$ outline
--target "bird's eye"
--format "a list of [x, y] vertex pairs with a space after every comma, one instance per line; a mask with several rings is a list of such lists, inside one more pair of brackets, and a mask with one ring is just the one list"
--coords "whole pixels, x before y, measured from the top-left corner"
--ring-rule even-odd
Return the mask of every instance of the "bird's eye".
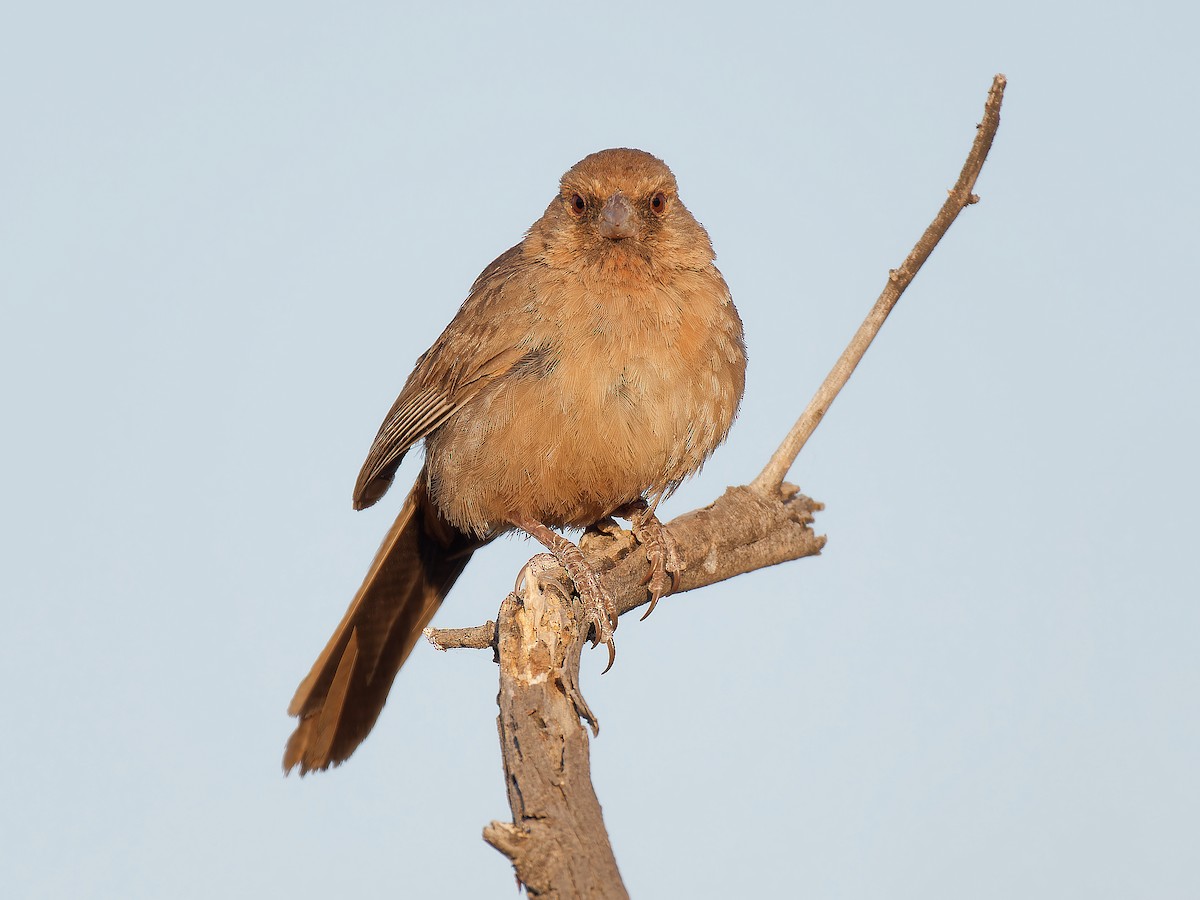
[[668, 203], [667, 198], [664, 192], [660, 191], [652, 195], [650, 202], [650, 209], [655, 213], [661, 215], [666, 211]]
[[578, 217], [582, 216], [587, 210], [587, 204], [585, 199], [578, 193], [574, 193], [568, 198], [567, 205], [572, 214]]

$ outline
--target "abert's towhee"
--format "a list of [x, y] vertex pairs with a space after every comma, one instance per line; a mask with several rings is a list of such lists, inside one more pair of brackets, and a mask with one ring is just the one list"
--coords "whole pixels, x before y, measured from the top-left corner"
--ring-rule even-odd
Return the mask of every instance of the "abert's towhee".
[[614, 514], [629, 518], [653, 565], [648, 589], [656, 601], [682, 567], [673, 541], [653, 514], [658, 501], [699, 468], [725, 438], [742, 397], [746, 364], [742, 326], [705, 231], [679, 199], [674, 175], [660, 159], [639, 150], [615, 149], [588, 155], [563, 176], [559, 193], [523, 240], [483, 270], [453, 321], [421, 358], [377, 433], [354, 489], [354, 508], [365, 509], [385, 494], [407, 450], [424, 439], [425, 464], [344, 618], [292, 700], [289, 713], [301, 719], [285, 750], [284, 769], [321, 770], [346, 760], [372, 729], [398, 671], [476, 548], [502, 533], [521, 528], [551, 550], [569, 572], [586, 606], [596, 641], [610, 642], [617, 622], [611, 599], [574, 544], [550, 529], [585, 527]]

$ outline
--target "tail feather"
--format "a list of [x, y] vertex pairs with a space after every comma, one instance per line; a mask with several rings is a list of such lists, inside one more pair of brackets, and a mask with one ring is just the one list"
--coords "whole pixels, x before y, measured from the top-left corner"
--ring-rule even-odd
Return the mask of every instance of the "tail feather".
[[345, 762], [371, 730], [382, 710], [394, 678], [480, 542], [460, 532], [441, 519], [429, 501], [422, 473], [382, 544], [367, 575], [342, 620], [295, 695], [287, 711], [301, 720], [287, 743], [283, 761], [285, 773], [298, 765], [302, 774]]

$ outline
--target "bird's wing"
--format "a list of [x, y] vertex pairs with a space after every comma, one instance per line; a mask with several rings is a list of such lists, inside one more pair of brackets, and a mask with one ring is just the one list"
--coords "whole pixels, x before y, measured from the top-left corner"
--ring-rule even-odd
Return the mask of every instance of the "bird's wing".
[[522, 259], [521, 245], [517, 245], [491, 263], [475, 282], [466, 301], [441, 336], [421, 358], [383, 422], [360, 471], [354, 490], [354, 507], [361, 510], [374, 504], [387, 490], [406, 452], [494, 381], [508, 372], [526, 357], [536, 356], [539, 351], [513, 342], [512, 336], [521, 330], [501, 327], [509, 320], [489, 307], [508, 307], [515, 299], [510, 287], [530, 264]]

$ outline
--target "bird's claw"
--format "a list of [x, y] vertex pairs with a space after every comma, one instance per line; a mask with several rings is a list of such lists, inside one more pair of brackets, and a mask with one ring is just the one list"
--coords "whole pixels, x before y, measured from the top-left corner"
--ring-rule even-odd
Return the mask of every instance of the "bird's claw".
[[615, 603], [594, 571], [587, 567], [586, 574], [569, 572], [575, 582], [576, 589], [584, 606], [585, 621], [589, 624], [592, 635], [591, 646], [594, 648], [603, 642], [608, 649], [609, 657], [604, 673], [608, 671], [614, 663], [616, 653], [613, 635], [617, 625], [617, 615]]
[[514, 523], [545, 545], [567, 572], [583, 605], [584, 620], [592, 634], [592, 648], [604, 643], [609, 651], [609, 660], [604, 672], [611, 668], [615, 659], [615, 645], [613, 636], [618, 620], [617, 606], [596, 572], [587, 562], [579, 548], [570, 541], [542, 524], [532, 520], [524, 520]]
[[650, 604], [641, 619], [647, 618], [653, 611], [657, 603], [662, 597], [679, 589], [684, 565], [676, 540], [670, 531], [651, 513], [644, 518], [636, 517], [632, 521], [634, 537], [644, 546], [651, 567], [643, 581], [650, 594]]

